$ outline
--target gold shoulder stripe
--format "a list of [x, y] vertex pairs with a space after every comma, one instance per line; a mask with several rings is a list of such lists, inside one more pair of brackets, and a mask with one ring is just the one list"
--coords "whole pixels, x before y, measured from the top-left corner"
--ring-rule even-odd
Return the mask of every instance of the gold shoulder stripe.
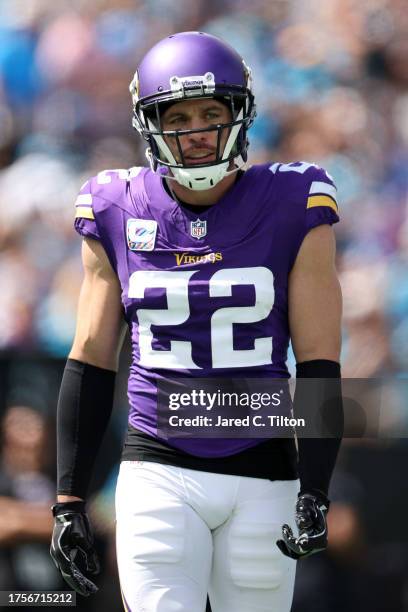
[[76, 206], [76, 211], [75, 218], [83, 218], [93, 220], [95, 219], [93, 211], [91, 207], [80, 206]]
[[323, 206], [332, 208], [337, 214], [338, 208], [335, 200], [330, 197], [326, 195], [314, 195], [308, 197], [307, 204], [307, 209], [315, 207]]

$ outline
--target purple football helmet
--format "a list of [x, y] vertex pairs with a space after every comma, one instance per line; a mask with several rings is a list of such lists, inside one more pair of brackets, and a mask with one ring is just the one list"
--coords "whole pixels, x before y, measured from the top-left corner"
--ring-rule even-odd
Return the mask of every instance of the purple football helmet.
[[[148, 142], [147, 156], [154, 172], [160, 167], [163, 175], [169, 167], [174, 179], [189, 189], [200, 190], [212, 188], [229, 173], [234, 172], [245, 163], [247, 156], [247, 130], [252, 125], [256, 112], [251, 86], [251, 72], [241, 57], [233, 48], [214, 36], [200, 32], [181, 32], [168, 37], [156, 44], [143, 58], [130, 85], [133, 103], [133, 125]], [[161, 113], [169, 104], [192, 99], [217, 98], [231, 109], [232, 122], [194, 130], [180, 130], [162, 131]], [[216, 160], [199, 165], [189, 165], [184, 158], [179, 138], [183, 135], [217, 130]], [[180, 157], [178, 163], [165, 141], [164, 136], [173, 136], [176, 140]], [[220, 150], [222, 129], [229, 129], [229, 134], [223, 151]]]

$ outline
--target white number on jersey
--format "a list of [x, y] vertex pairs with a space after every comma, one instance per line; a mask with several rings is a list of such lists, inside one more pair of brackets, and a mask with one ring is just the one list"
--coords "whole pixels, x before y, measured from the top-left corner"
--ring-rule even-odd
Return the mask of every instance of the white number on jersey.
[[302, 174], [311, 167], [319, 168], [315, 163], [302, 162], [294, 162], [286, 164], [279, 163], [279, 162], [272, 164], [269, 168], [270, 171], [275, 174], [277, 172], [296, 172]]
[[271, 165], [268, 169], [274, 174], [277, 172], [296, 172], [302, 174], [307, 170], [312, 167], [314, 167], [320, 170], [323, 170], [328, 179], [334, 183], [333, 177], [325, 170], [317, 165], [313, 163], [303, 161], [301, 162], [295, 162], [284, 164], [277, 162]]
[[[242, 367], [257, 366], [271, 363], [273, 337], [255, 338], [253, 349], [238, 350], [233, 348], [233, 323], [255, 323], [267, 317], [273, 308], [274, 300], [274, 278], [271, 271], [264, 267], [225, 269], [216, 272], [209, 281], [209, 297], [232, 296], [232, 285], [254, 285], [256, 299], [254, 306], [218, 308], [211, 317], [211, 341], [212, 363], [214, 368]], [[140, 360], [142, 366], [152, 368], [181, 369], [197, 369], [201, 368], [192, 360], [192, 343], [187, 340], [170, 341], [170, 351], [156, 350], [152, 347], [153, 336], [151, 326], [179, 325], [185, 322], [190, 314], [188, 294], [188, 282], [196, 271], [159, 271], [139, 270], [130, 275], [128, 297], [142, 299], [147, 288], [164, 288], [167, 296], [167, 309], [138, 309]]]
[[[231, 296], [233, 285], [254, 284], [256, 298], [254, 306], [240, 307], [226, 307], [218, 309], [212, 316], [211, 323], [212, 365], [217, 368], [230, 367], [246, 367], [263, 365], [271, 362], [272, 346], [272, 336], [255, 339], [253, 349], [237, 350], [233, 348], [233, 323], [254, 323], [267, 317], [271, 311], [274, 303], [274, 278], [272, 272], [266, 267], [254, 267], [252, 268], [222, 269], [216, 272], [210, 280], [209, 286], [210, 296]], [[250, 284], [247, 279], [251, 279]]]
[[97, 174], [97, 183], [101, 185], [111, 183], [112, 178], [111, 174], [117, 174], [118, 179], [126, 180], [130, 179], [138, 175], [142, 169], [142, 167], [133, 167], [129, 169], [110, 169], [102, 171]]
[[133, 298], [143, 298], [146, 288], [165, 288], [167, 298], [167, 309], [138, 309], [140, 360], [142, 366], [153, 368], [186, 369], [196, 369], [199, 367], [192, 361], [192, 346], [190, 341], [170, 341], [170, 351], [159, 351], [152, 348], [153, 335], [151, 329], [151, 325], [175, 325], [183, 323], [187, 320], [190, 314], [188, 296], [188, 282], [195, 271], [167, 271], [141, 270], [135, 272], [130, 276], [128, 297]]

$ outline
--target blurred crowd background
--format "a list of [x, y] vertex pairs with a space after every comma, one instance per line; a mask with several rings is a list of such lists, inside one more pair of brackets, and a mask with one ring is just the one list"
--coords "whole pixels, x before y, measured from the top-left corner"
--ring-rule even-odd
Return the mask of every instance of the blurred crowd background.
[[[338, 185], [341, 221], [337, 228], [339, 270], [344, 296], [344, 325], [343, 376], [404, 381], [408, 368], [408, 11], [404, 0], [195, 0], [0, 0], [0, 414], [2, 421], [0, 480], [0, 588], [63, 588], [47, 554], [50, 524], [48, 507], [54, 496], [55, 467], [53, 433], [56, 396], [64, 361], [72, 340], [78, 291], [81, 280], [80, 240], [73, 230], [73, 204], [83, 181], [103, 169], [145, 165], [144, 146], [131, 127], [131, 107], [128, 86], [141, 56], [156, 42], [174, 31], [201, 30], [223, 37], [241, 53], [253, 70], [258, 116], [250, 133], [250, 162], [307, 160], [325, 167]], [[293, 611], [342, 611], [398, 612], [408, 609], [407, 536], [399, 532], [408, 508], [408, 492], [400, 466], [407, 462], [406, 443], [397, 437], [408, 425], [406, 385], [388, 383], [393, 409], [382, 403], [383, 440], [346, 441], [333, 487], [332, 536], [329, 552], [307, 563], [299, 573]], [[126, 418], [126, 399], [120, 384], [111, 428], [93, 486], [92, 511], [104, 564], [102, 596], [80, 605], [85, 609], [120, 609], [113, 546], [113, 498], [114, 482]], [[125, 381], [128, 356], [124, 354], [121, 381]]]

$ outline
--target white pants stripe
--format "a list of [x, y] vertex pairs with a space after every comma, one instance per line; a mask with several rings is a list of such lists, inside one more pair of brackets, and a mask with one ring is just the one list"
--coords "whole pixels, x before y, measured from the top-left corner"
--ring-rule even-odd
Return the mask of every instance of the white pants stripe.
[[203, 472], [150, 462], [125, 461], [121, 464], [116, 493], [117, 553], [120, 583], [125, 601], [131, 612], [204, 612], [208, 591], [213, 612], [289, 612], [292, 601], [296, 562], [282, 555], [276, 545], [283, 523], [293, 524], [294, 508], [299, 485], [298, 481], [275, 481]]

